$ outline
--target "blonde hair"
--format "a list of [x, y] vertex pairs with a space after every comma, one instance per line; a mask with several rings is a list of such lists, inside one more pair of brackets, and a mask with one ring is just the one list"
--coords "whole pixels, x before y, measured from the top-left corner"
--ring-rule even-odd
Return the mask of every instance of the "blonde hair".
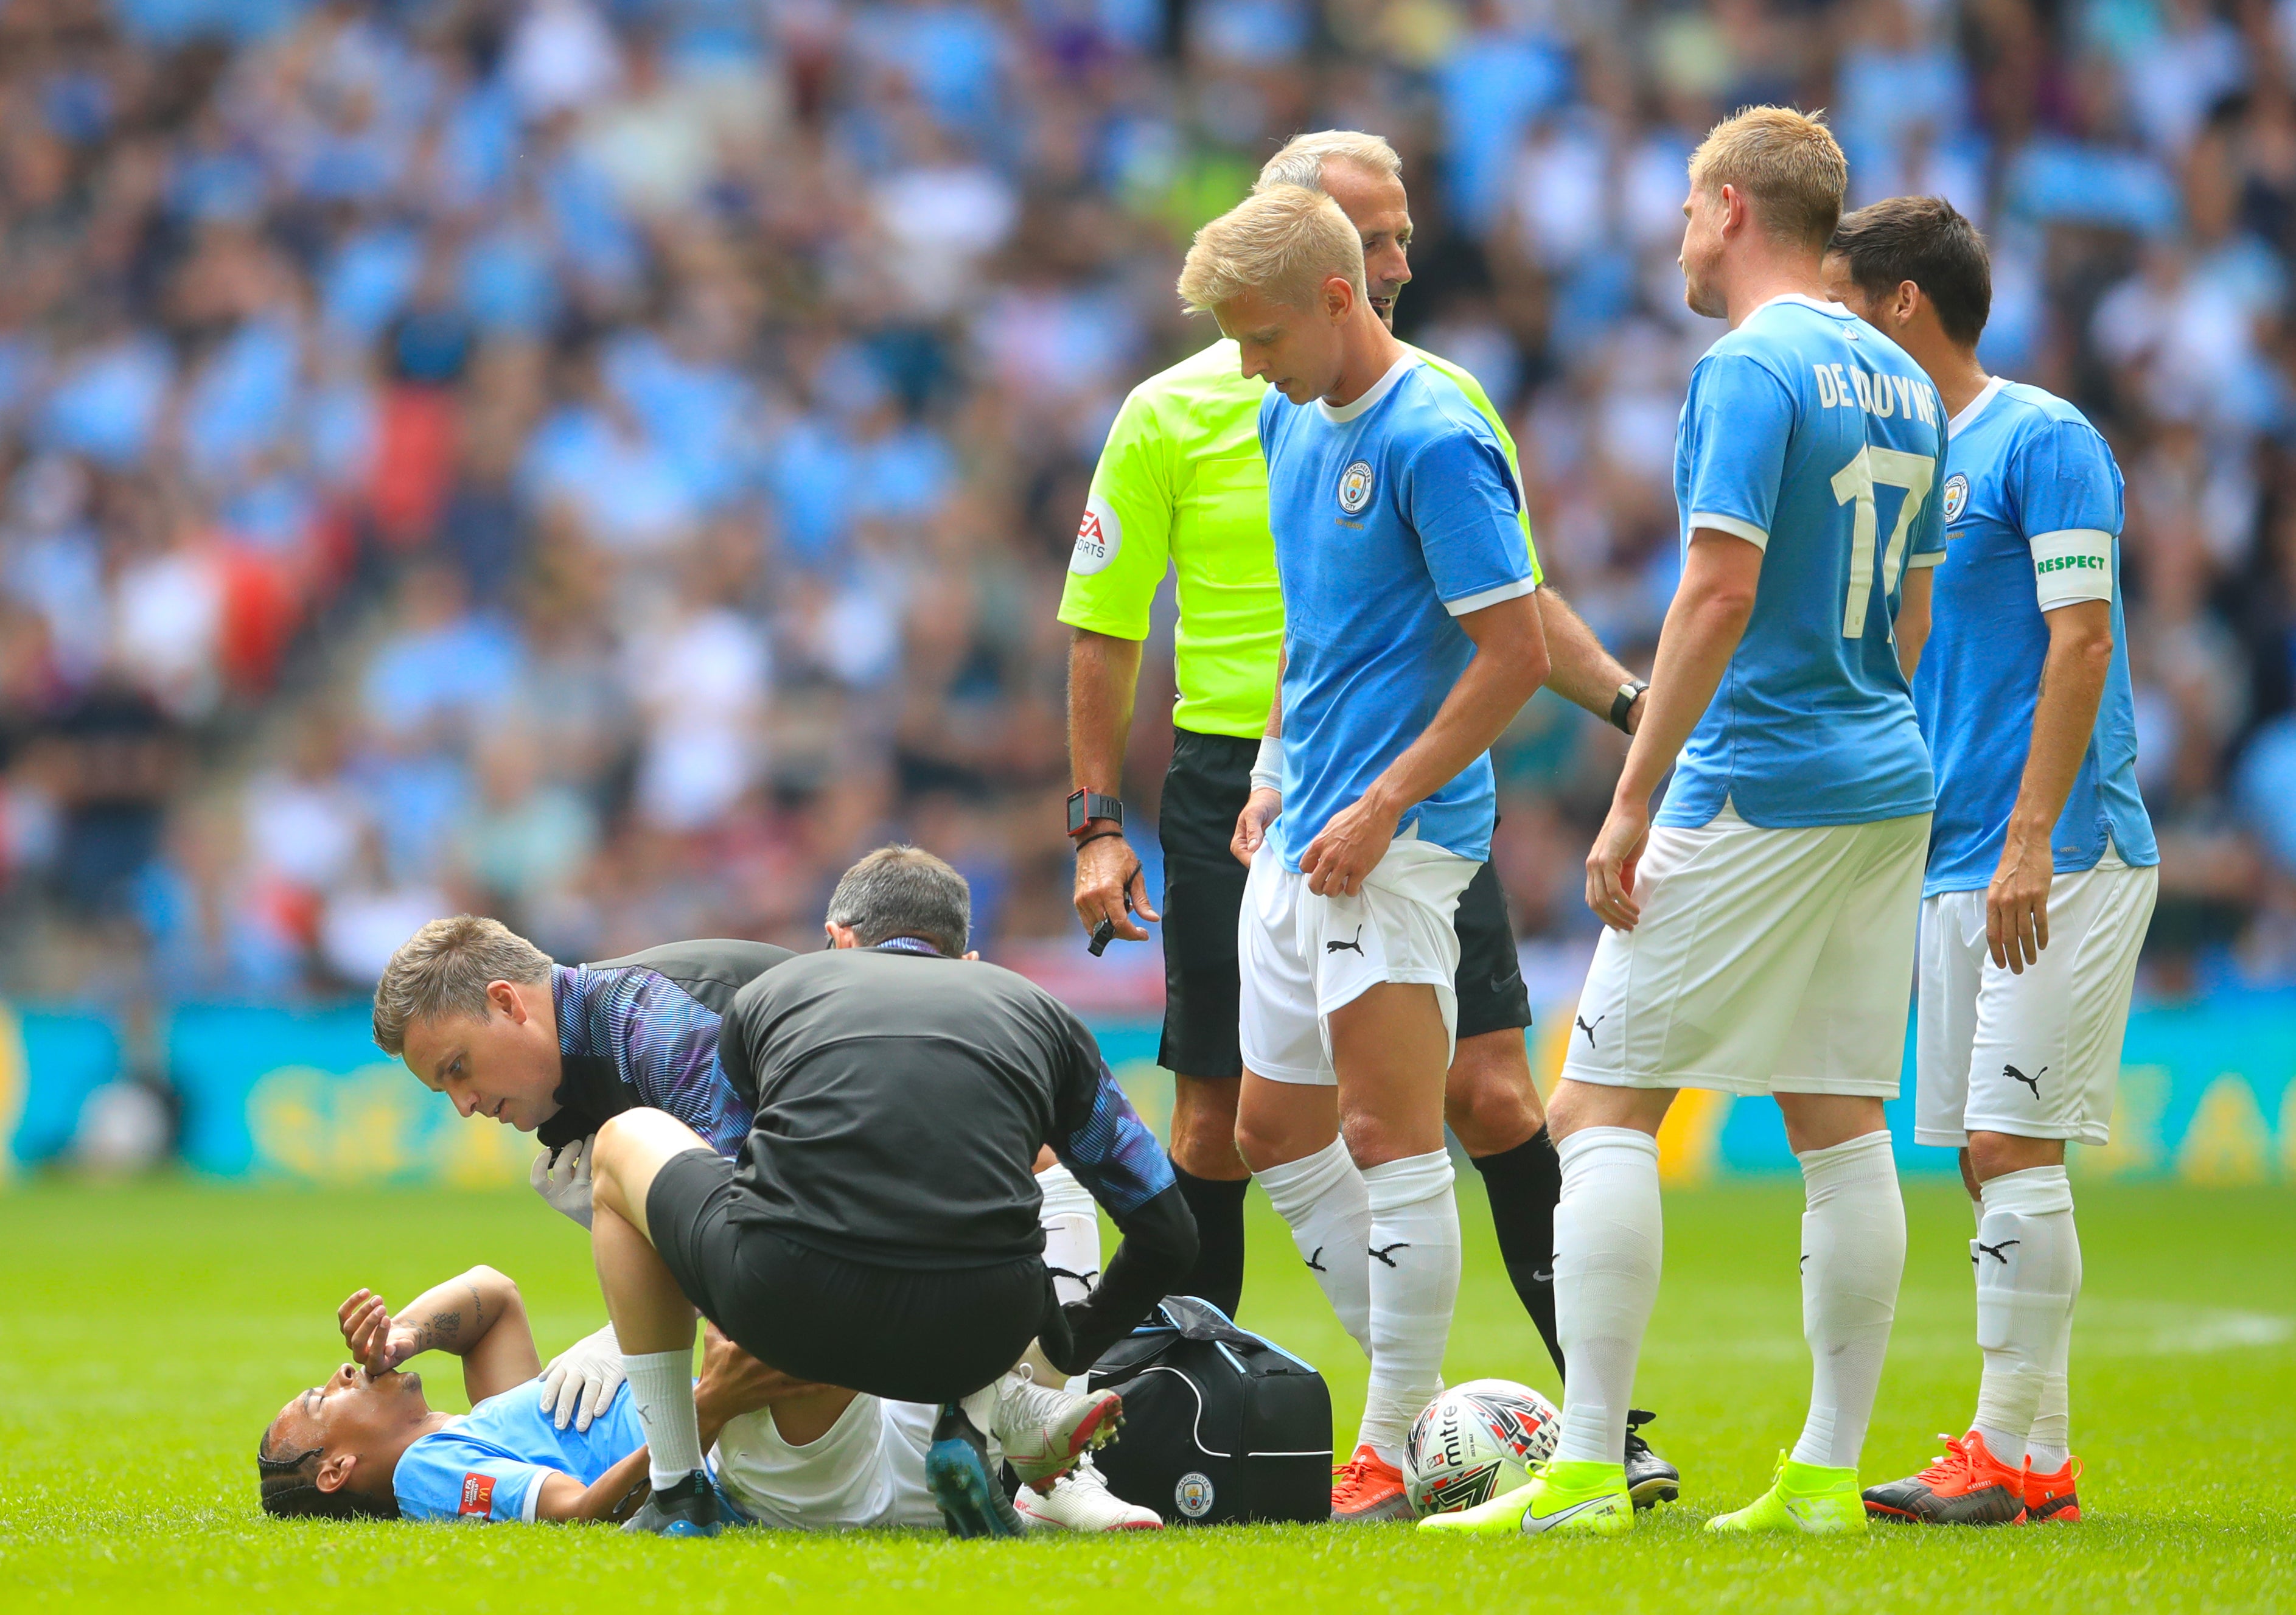
[[1287, 183], [1257, 192], [1198, 232], [1178, 279], [1178, 295], [1191, 311], [1207, 312], [1249, 289], [1296, 307], [1310, 307], [1316, 290], [1329, 275], [1346, 278], [1359, 300], [1366, 294], [1359, 234], [1337, 205], [1323, 193]]
[[548, 980], [553, 960], [495, 919], [465, 914], [430, 921], [394, 953], [383, 971], [373, 998], [373, 1039], [387, 1054], [401, 1055], [407, 1027], [417, 1021], [457, 1015], [483, 1019], [488, 1014], [488, 986], [496, 980], [532, 985]]
[[1357, 131], [1329, 130], [1296, 135], [1265, 164], [1252, 189], [1258, 193], [1280, 185], [1294, 185], [1312, 191], [1322, 191], [1324, 165], [1335, 159], [1348, 161], [1387, 178], [1400, 178], [1402, 161], [1394, 148], [1382, 137]]
[[1762, 228], [1775, 239], [1822, 248], [1839, 223], [1848, 178], [1846, 159], [1820, 113], [1806, 114], [1787, 107], [1762, 106], [1743, 109], [1714, 127], [1689, 160], [1689, 176], [1694, 188], [1714, 193], [1729, 184], [1747, 197]]

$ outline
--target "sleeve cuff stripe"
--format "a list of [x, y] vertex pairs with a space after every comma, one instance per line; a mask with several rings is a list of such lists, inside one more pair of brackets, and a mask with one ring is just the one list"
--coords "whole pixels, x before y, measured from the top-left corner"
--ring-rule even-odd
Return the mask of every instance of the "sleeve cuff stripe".
[[522, 1522], [530, 1524], [536, 1522], [541, 1488], [541, 1475], [530, 1477], [530, 1481], [521, 1505], [521, 1519]]
[[1906, 564], [1909, 569], [1935, 567], [1946, 558], [1946, 552], [1941, 551], [1914, 553], [1908, 559]]
[[1709, 529], [1740, 537], [1752, 544], [1759, 549], [1767, 549], [1767, 530], [1736, 517], [1711, 512], [1693, 512], [1685, 522], [1686, 530], [1694, 534], [1699, 529]]
[[1446, 611], [1456, 618], [1534, 593], [1538, 586], [1535, 578], [1527, 577], [1453, 601], [1445, 602]]

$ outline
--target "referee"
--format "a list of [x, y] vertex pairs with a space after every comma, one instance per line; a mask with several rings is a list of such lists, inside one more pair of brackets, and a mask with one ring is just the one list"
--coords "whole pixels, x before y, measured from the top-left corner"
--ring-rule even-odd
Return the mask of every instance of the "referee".
[[[1076, 909], [1087, 931], [1108, 922], [1119, 939], [1146, 939], [1126, 906], [1163, 924], [1168, 994], [1160, 1062], [1177, 1076], [1170, 1151], [1177, 1180], [1196, 1217], [1201, 1255], [1185, 1288], [1233, 1313], [1242, 1290], [1245, 1168], [1236, 1139], [1239, 1083], [1237, 925], [1247, 872], [1229, 850], [1274, 695], [1283, 625], [1257, 420], [1264, 382], [1242, 377], [1234, 343], [1224, 340], [1140, 384], [1128, 398], [1104, 446], [1075, 547], [1059, 616], [1072, 630], [1068, 724], [1073, 771], [1069, 829], [1077, 844]], [[1531, 1015], [1499, 884], [1486, 865], [1458, 903], [1457, 1052], [1447, 1082], [1446, 1119], [1483, 1176], [1509, 1276], [1560, 1369], [1550, 1268], [1560, 1169], [1531, 1078], [1522, 1033]], [[1370, 302], [1390, 325], [1412, 233], [1398, 156], [1384, 140], [1358, 132], [1331, 131], [1298, 136], [1266, 164], [1256, 188], [1294, 184], [1329, 193], [1361, 233]], [[1158, 825], [1167, 874], [1162, 914], [1151, 906], [1139, 863], [1124, 839], [1119, 785], [1150, 605], [1169, 564], [1177, 570], [1177, 734]], [[1567, 698], [1631, 731], [1644, 689], [1550, 589], [1538, 591], [1552, 666], [1547, 684]], [[1463, 388], [1514, 460], [1513, 439], [1479, 384], [1457, 365], [1423, 352], [1421, 357]]]

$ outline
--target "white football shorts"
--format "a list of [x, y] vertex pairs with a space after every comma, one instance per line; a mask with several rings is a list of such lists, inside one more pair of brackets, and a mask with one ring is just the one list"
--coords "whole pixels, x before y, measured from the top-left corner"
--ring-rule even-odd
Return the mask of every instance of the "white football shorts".
[[2128, 865], [2111, 852], [2095, 869], [2055, 875], [2048, 904], [2050, 945], [2020, 974], [1993, 963], [1987, 939], [1987, 893], [1982, 889], [1938, 894], [1923, 903], [1917, 1044], [1916, 1142], [1960, 1149], [1974, 1129], [2097, 1145], [2107, 1143], [2136, 962], [2156, 900], [2158, 870]]
[[1435, 987], [1447, 1035], [1456, 1047], [1456, 979], [1460, 951], [1453, 918], [1458, 900], [1480, 865], [1414, 837], [1398, 836], [1353, 897], [1319, 896], [1309, 890], [1307, 876], [1289, 871], [1267, 844], [1254, 857], [1238, 922], [1241, 987], [1239, 1033], [1243, 1066], [1265, 1078], [1295, 1084], [1335, 1085], [1326, 1017], [1382, 982], [1423, 983]]
[[924, 1458], [939, 1409], [857, 1394], [828, 1431], [813, 1442], [795, 1447], [782, 1439], [770, 1411], [763, 1409], [728, 1421], [713, 1451], [716, 1477], [723, 1492], [750, 1521], [775, 1529], [822, 1530], [870, 1527], [938, 1528], [943, 1518], [925, 1483]]
[[1739, 1094], [1795, 1093], [1894, 1097], [1898, 1093], [1930, 819], [1925, 814], [1853, 825], [1766, 829], [1745, 823], [1726, 801], [1718, 816], [1701, 828], [1653, 827], [1636, 873], [1642, 919], [1631, 933], [1607, 928], [1599, 940], [1570, 1037], [1564, 1078], [1636, 1088], [1699, 1087]]

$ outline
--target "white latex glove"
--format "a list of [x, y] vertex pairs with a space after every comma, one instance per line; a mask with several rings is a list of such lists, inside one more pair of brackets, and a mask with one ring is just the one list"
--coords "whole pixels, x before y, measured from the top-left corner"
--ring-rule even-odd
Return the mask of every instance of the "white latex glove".
[[577, 1430], [585, 1432], [625, 1381], [622, 1355], [611, 1324], [572, 1345], [547, 1365], [539, 1406], [545, 1416], [554, 1415], [556, 1427], [563, 1431], [571, 1419]]
[[595, 1135], [569, 1144], [554, 1155], [546, 1149], [537, 1156], [530, 1169], [530, 1185], [551, 1206], [587, 1230], [592, 1225], [593, 1165]]

